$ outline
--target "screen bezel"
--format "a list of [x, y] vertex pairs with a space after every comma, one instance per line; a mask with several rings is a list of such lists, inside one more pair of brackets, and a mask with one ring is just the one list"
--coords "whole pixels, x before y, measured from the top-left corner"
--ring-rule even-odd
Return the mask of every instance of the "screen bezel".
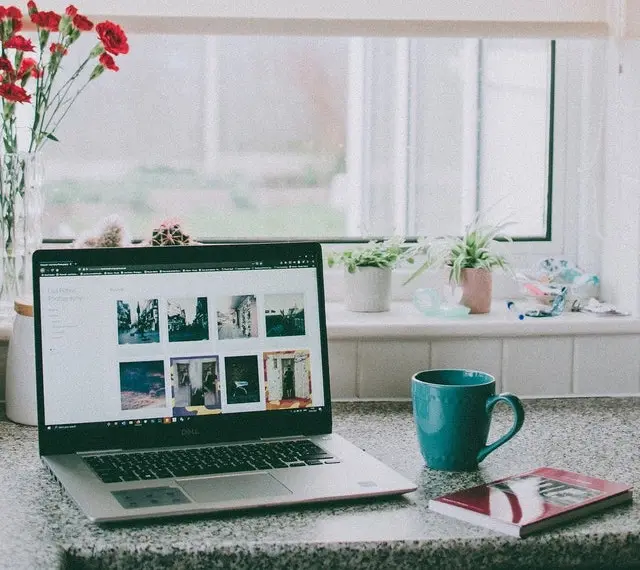
[[[331, 404], [324, 296], [322, 248], [319, 242], [262, 242], [256, 243], [81, 249], [40, 249], [33, 254], [35, 364], [39, 443], [40, 455], [49, 455], [108, 449], [140, 449], [152, 447], [178, 446], [299, 435], [314, 435], [330, 433], [332, 428]], [[92, 267], [124, 265], [170, 265], [178, 263], [245, 262], [292, 258], [306, 256], [312, 259], [316, 274], [324, 398], [324, 406], [305, 410], [277, 410], [219, 414], [198, 417], [193, 415], [189, 422], [159, 423], [120, 427], [107, 427], [105, 423], [77, 424], [71, 429], [48, 429], [44, 422], [44, 390], [41, 328], [40, 267], [42, 263], [61, 262], [73, 262]]]

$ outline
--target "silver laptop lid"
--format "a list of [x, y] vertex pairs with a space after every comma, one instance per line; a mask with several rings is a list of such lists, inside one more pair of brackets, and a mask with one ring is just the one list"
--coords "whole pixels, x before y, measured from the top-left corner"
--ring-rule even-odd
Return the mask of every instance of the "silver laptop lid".
[[47, 455], [89, 450], [143, 448], [331, 432], [331, 417], [321, 249], [319, 243], [301, 242], [76, 250], [40, 250], [34, 254], [34, 311], [40, 454]]

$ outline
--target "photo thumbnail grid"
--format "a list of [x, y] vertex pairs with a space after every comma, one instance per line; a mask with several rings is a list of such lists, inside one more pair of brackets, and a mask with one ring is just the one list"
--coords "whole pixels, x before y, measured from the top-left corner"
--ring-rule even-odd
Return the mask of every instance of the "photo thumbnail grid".
[[[255, 354], [220, 356], [215, 354], [170, 356], [167, 372], [163, 359], [120, 362], [121, 410], [170, 407], [175, 415], [200, 415], [220, 413], [225, 409], [229, 411], [235, 407], [240, 411], [243, 405], [263, 403], [265, 410], [288, 409], [311, 406], [312, 396], [310, 353], [308, 349], [279, 350]], [[217, 340], [256, 339], [261, 332], [265, 338], [305, 336], [306, 331], [303, 293], [287, 294], [263, 294], [262, 309], [259, 313], [257, 295], [234, 295], [217, 297], [215, 311], [206, 297], [171, 298], [163, 301], [151, 298], [121, 299], [117, 301], [118, 344], [159, 344], [163, 338], [170, 343], [210, 341], [209, 309], [217, 318]], [[166, 309], [166, 331], [160, 332], [160, 306]]]
[[[163, 360], [120, 362], [120, 397], [122, 410], [134, 410], [144, 408], [166, 408], [169, 395], [173, 416], [216, 414], [234, 407], [240, 408], [245, 404], [256, 404], [264, 401], [264, 410], [292, 409], [310, 407], [312, 403], [311, 355], [308, 349], [272, 350], [257, 354], [222, 356], [218, 355], [171, 357], [169, 361], [170, 394], [166, 393], [165, 365]], [[262, 382], [260, 376], [260, 365], [263, 371]]]
[[[217, 298], [216, 320], [218, 340], [257, 338], [262, 330], [267, 338], [278, 337], [301, 336], [306, 335], [304, 300], [303, 293], [263, 295], [264, 308], [261, 319], [258, 309], [258, 297], [254, 294], [222, 296]], [[161, 342], [160, 322], [160, 300], [156, 298], [134, 298], [132, 299], [117, 299], [116, 305], [118, 344], [156, 344]], [[162, 338], [167, 338], [169, 342], [184, 342], [205, 341], [211, 338], [209, 327], [209, 299], [204, 296], [181, 298], [169, 298], [162, 304], [167, 316], [166, 336], [163, 331]]]

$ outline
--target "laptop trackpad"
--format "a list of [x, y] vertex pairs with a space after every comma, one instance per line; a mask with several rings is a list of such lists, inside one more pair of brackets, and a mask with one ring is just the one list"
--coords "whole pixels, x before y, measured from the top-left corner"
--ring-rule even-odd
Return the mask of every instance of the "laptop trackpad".
[[292, 492], [269, 474], [261, 473], [248, 474], [181, 480], [177, 481], [180, 486], [194, 501], [203, 503], [253, 499], [276, 496], [290, 495]]

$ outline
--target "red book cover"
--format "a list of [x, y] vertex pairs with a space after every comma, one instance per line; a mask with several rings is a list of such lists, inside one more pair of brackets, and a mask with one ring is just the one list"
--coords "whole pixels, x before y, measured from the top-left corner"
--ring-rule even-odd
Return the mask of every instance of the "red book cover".
[[429, 508], [437, 512], [512, 535], [521, 537], [531, 533], [571, 519], [586, 515], [632, 499], [632, 489], [630, 485], [605, 480], [560, 469], [544, 467], [459, 491], [436, 498], [429, 502]]

